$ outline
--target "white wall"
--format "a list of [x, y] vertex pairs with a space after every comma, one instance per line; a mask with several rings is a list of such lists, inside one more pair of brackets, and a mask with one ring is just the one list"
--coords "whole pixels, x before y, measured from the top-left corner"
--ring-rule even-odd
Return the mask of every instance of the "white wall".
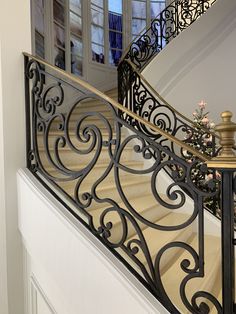
[[25, 165], [24, 99], [23, 61], [22, 50], [30, 51], [31, 44], [30, 39], [30, 0], [14, 0], [12, 1], [0, 1], [0, 104], [0, 279], [0, 314], [23, 314], [23, 287], [22, 264], [22, 247], [20, 234], [18, 230], [17, 205], [16, 176], [17, 169]]
[[218, 0], [200, 19], [195, 22], [174, 40], [146, 67], [142, 73], [145, 77], [167, 101], [179, 111], [192, 118], [192, 113], [201, 99], [205, 99], [208, 104], [207, 108], [210, 112], [210, 117], [215, 121], [219, 121], [220, 112], [224, 110], [231, 110], [234, 114], [234, 119], [236, 122], [236, 99], [235, 95], [236, 51], [236, 0]]
[[[158, 302], [124, 266], [94, 236], [74, 218], [53, 198], [51, 194], [44, 189], [28, 170], [20, 170], [18, 174], [19, 208], [19, 226], [24, 239], [26, 250], [26, 264], [28, 283], [28, 310], [27, 314], [46, 314], [50, 313], [67, 314], [95, 314], [149, 314], [168, 313]], [[36, 299], [40, 301], [35, 305]]]
[[[0, 65], [0, 279], [1, 277], [0, 284], [0, 314], [7, 313], [8, 309], [7, 290], [7, 269], [6, 246], [6, 220], [5, 203], [5, 199], [4, 176], [4, 165], [3, 160], [4, 162], [3, 143], [3, 114], [2, 91], [1, 62]], [[0, 46], [0, 61], [1, 59], [1, 44]]]

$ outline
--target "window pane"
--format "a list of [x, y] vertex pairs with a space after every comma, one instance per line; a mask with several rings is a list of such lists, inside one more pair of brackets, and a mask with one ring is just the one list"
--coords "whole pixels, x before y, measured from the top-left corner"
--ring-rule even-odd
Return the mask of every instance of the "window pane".
[[97, 43], [101, 45], [105, 44], [104, 43], [104, 32], [103, 28], [102, 28], [98, 26], [93, 25], [91, 26], [92, 38], [92, 42]]
[[71, 36], [71, 53], [78, 56], [82, 57], [83, 53], [82, 39], [81, 41], [80, 39], [75, 37], [76, 36]]
[[54, 36], [55, 44], [60, 46], [64, 48], [65, 46], [65, 33], [63, 28], [55, 24], [54, 25]]
[[96, 7], [92, 6], [91, 13], [92, 19], [92, 23], [102, 26], [104, 25], [104, 17], [103, 10]]
[[154, 19], [163, 9], [164, 11], [165, 5], [165, 1], [155, 1], [151, 2], [151, 19]]
[[123, 51], [119, 50], [110, 49], [109, 52], [109, 63], [112, 65], [117, 66], [121, 57], [122, 53], [122, 52]]
[[77, 14], [77, 15], [82, 16], [81, 11], [81, 0], [70, 0], [70, 10], [71, 10]]
[[142, 18], [146, 18], [146, 2], [136, 1], [132, 1], [132, 15], [133, 17]]
[[100, 7], [103, 7], [103, 0], [91, 0], [91, 3], [96, 5]]
[[113, 13], [109, 12], [109, 29], [116, 30], [122, 32], [122, 15], [120, 15]]
[[146, 20], [137, 19], [133, 19], [132, 22], [132, 33], [133, 35], [137, 35], [145, 28], [146, 24]]
[[110, 12], [119, 13], [117, 14], [122, 14], [122, 0], [109, 0], [108, 9]]
[[42, 34], [44, 34], [44, 1], [42, 0], [36, 0], [35, 3], [35, 29]]
[[72, 32], [77, 35], [82, 36], [82, 21], [81, 17], [80, 17], [75, 14], [71, 12], [70, 13], [70, 28], [71, 32]]
[[45, 58], [44, 43], [44, 38], [41, 34], [36, 31], [35, 32], [35, 51], [36, 55], [42, 58]]
[[64, 25], [65, 21], [65, 13], [64, 6], [63, 6], [58, 2], [55, 0], [54, 0], [53, 5], [53, 9], [54, 19], [59, 23], [63, 25]]
[[115, 48], [122, 49], [122, 34], [120, 33], [115, 32], [111, 31], [109, 33], [109, 38], [110, 46], [111, 48]]
[[61, 49], [56, 48], [58, 47], [54, 47], [54, 54], [55, 66], [56, 66], [64, 70], [65, 70], [65, 52]]
[[71, 73], [75, 74], [76, 75], [81, 76], [82, 74], [82, 60], [81, 58], [77, 56], [72, 54], [71, 57]]
[[92, 44], [92, 60], [97, 62], [100, 63], [104, 63], [104, 47], [96, 44]]

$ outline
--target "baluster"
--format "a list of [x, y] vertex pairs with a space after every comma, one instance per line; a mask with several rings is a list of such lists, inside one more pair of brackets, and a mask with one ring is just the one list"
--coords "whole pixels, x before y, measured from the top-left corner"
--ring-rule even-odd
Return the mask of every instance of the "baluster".
[[223, 313], [228, 314], [234, 313], [235, 293], [235, 272], [234, 233], [234, 195], [235, 191], [234, 180], [234, 173], [236, 170], [236, 156], [233, 150], [234, 144], [235, 146], [234, 136], [236, 129], [236, 123], [231, 122], [232, 112], [226, 111], [221, 114], [222, 119], [222, 123], [216, 126], [215, 130], [220, 134], [220, 144], [222, 148], [218, 156], [213, 158], [211, 161], [207, 162], [208, 167], [217, 170], [221, 175], [221, 206], [222, 218], [221, 222], [222, 226], [221, 229], [222, 261], [222, 301]]

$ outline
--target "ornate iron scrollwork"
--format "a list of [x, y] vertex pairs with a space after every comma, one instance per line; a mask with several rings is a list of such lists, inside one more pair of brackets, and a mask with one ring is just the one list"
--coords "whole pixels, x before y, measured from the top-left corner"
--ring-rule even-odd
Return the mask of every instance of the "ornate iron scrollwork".
[[[119, 101], [126, 108], [143, 118], [192, 147], [200, 151], [204, 154], [210, 157], [215, 157], [218, 153], [218, 148], [217, 139], [215, 135], [211, 133], [207, 129], [199, 128], [181, 116], [170, 106], [151, 92], [149, 87], [136, 70], [135, 71], [130, 63], [124, 60], [120, 66], [119, 72]], [[145, 125], [140, 123], [127, 114], [120, 112], [122, 119], [147, 136], [157, 142], [169, 148], [172, 152], [190, 162], [194, 159], [193, 155], [185, 149], [178, 146], [164, 138]], [[219, 204], [219, 198], [210, 199], [206, 197], [205, 202], [206, 208], [217, 217], [220, 217]], [[196, 169], [195, 174], [195, 181], [198, 181], [198, 184], [204, 184], [206, 177], [199, 176]], [[217, 178], [217, 172], [208, 170], [208, 178]]]
[[[29, 168], [35, 176], [45, 183], [53, 193], [56, 189], [58, 199], [63, 202], [67, 199], [72, 213], [84, 221], [90, 231], [123, 261], [129, 264], [135, 274], [148, 288], [173, 313], [180, 312], [169, 296], [162, 282], [162, 268], [161, 263], [171, 249], [177, 249], [188, 252], [190, 257], [181, 261], [180, 268], [184, 273], [184, 277], [179, 286], [182, 303], [191, 313], [207, 313], [210, 303], [221, 314], [221, 306], [214, 296], [205, 291], [196, 292], [190, 300], [186, 293], [186, 284], [194, 278], [204, 278], [204, 270], [203, 200], [207, 197], [213, 197], [218, 194], [217, 180], [213, 179], [199, 186], [195, 173], [203, 179], [207, 171], [201, 165], [201, 161], [197, 159], [192, 160], [176, 154], [173, 143], [139, 125], [136, 120], [121, 116], [112, 104], [82, 88], [77, 88], [50, 73], [37, 62], [32, 60], [27, 63], [26, 76], [31, 86], [30, 119], [28, 126], [31, 132], [28, 159]], [[199, 227], [198, 237], [199, 249], [195, 248], [181, 240], [158, 245], [159, 237], [156, 237], [157, 244], [154, 253], [144, 231], [149, 227], [154, 236], [161, 232], [167, 233], [186, 230], [196, 223]], [[155, 210], [147, 213], [129, 196], [132, 190], [127, 182], [143, 182]], [[157, 219], [160, 211], [165, 211], [166, 215], [178, 212], [186, 203], [189, 197], [193, 208], [189, 208], [188, 215], [183, 215], [181, 221], [164, 224]], [[174, 114], [169, 112], [174, 118], [174, 127], [168, 116], [155, 114], [155, 120], [163, 129], [176, 135], [179, 127], [184, 127]], [[170, 180], [165, 187], [165, 193], [159, 189], [163, 171], [168, 172]], [[105, 111], [98, 111], [87, 104], [96, 101], [103, 104]], [[151, 112], [161, 106], [152, 98], [149, 108]], [[143, 165], [138, 167], [130, 165], [127, 150], [137, 163]], [[145, 97], [140, 94], [136, 98], [141, 104], [149, 94], [145, 93]], [[116, 194], [110, 192], [111, 185], [115, 187]], [[138, 106], [137, 111], [144, 112]], [[137, 80], [132, 86], [136, 88]], [[198, 304], [199, 297], [202, 303]], [[166, 123], [163, 118], [168, 118]]]

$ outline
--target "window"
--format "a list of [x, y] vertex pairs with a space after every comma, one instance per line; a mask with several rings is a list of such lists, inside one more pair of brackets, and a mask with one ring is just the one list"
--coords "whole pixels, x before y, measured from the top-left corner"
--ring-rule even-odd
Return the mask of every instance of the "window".
[[32, 0], [34, 33], [34, 51], [36, 55], [45, 59], [62, 69], [79, 76], [83, 75], [83, 61], [82, 20], [82, 0]]
[[166, 6], [165, 1], [166, 0], [132, 0], [132, 37], [133, 39], [138, 35], [150, 24], [151, 20], [155, 18], [165, 7]]
[[70, 0], [70, 13], [69, 11], [70, 17], [70, 40], [71, 58], [70, 62], [71, 66], [71, 73], [75, 74], [76, 75], [82, 75], [82, 64], [83, 52], [82, 31], [82, 7], [81, 0]]
[[122, 11], [122, 0], [109, 0], [108, 8], [108, 12], [109, 34], [109, 64], [117, 66], [121, 57], [122, 53], [123, 44], [122, 23], [123, 23], [122, 18], [123, 20]]
[[122, 0], [91, 0], [91, 38], [92, 60], [99, 63], [114, 65], [114, 66], [118, 65], [120, 59], [122, 54], [123, 43], [122, 26]]
[[53, 0], [53, 18], [54, 40], [54, 63], [55, 65], [76, 75], [82, 75], [82, 59], [83, 55], [82, 36], [82, 21], [81, 0]]
[[151, 0], [150, 5], [150, 15], [152, 21], [159, 13], [165, 9], [166, 5], [165, 0]]
[[104, 1], [102, 0], [91, 0], [91, 38], [92, 56], [92, 60], [97, 62], [100, 63], [105, 63], [105, 55], [104, 50], [105, 52], [104, 45], [105, 47], [104, 38]]
[[36, 0], [35, 2], [34, 15], [34, 21], [35, 29], [34, 27], [35, 45], [35, 54], [40, 57], [43, 58], [45, 58], [45, 9], [44, 0]]
[[133, 38], [137, 36], [146, 26], [146, 1], [142, 1], [138, 0], [140, 1], [132, 1], [132, 36]]
[[151, 21], [165, 6], [165, 0], [32, 0], [33, 17], [34, 53], [60, 68], [78, 76], [85, 76], [90, 75], [91, 71], [87, 70], [90, 66], [94, 67], [94, 63], [107, 65], [117, 66], [121, 58], [124, 47], [124, 43], [127, 44], [143, 30]]
[[65, 57], [66, 49], [66, 39], [65, 37], [66, 33], [65, 12], [65, 4], [61, 1], [57, 0], [53, 0], [53, 20], [54, 42], [54, 64], [60, 68], [64, 70], [66, 69], [66, 61]]

